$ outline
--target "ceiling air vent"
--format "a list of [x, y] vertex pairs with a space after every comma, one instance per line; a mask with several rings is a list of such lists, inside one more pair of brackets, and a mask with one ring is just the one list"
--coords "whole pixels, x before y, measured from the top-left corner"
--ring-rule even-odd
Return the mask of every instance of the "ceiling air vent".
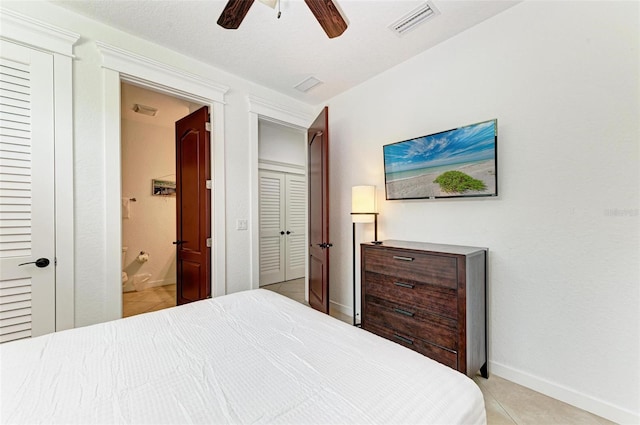
[[307, 92], [313, 88], [323, 83], [323, 82], [316, 78], [312, 76], [293, 87], [296, 89], [302, 92]]
[[425, 2], [417, 8], [389, 26], [390, 29], [399, 36], [401, 36], [413, 29], [420, 24], [440, 13], [430, 2]]

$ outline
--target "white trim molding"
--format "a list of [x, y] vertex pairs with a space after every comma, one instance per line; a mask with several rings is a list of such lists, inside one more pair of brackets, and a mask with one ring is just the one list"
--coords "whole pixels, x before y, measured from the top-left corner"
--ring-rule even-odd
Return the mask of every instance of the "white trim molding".
[[55, 248], [56, 252], [55, 285], [55, 330], [59, 331], [75, 327], [75, 270], [74, 207], [73, 104], [73, 76], [72, 69], [73, 47], [80, 37], [78, 34], [65, 30], [6, 9], [0, 8], [0, 38], [51, 54], [53, 58], [54, 92], [54, 136], [55, 198]]
[[314, 116], [311, 112], [311, 107], [306, 105], [300, 107], [309, 110], [307, 112], [282, 105], [273, 102], [253, 95], [247, 96], [249, 112], [260, 116], [260, 118], [294, 128], [306, 130], [313, 121]]
[[[148, 88], [153, 87], [156, 91], [159, 85], [165, 86], [163, 92], [180, 97], [186, 94], [189, 99], [224, 103], [224, 97], [229, 87], [175, 67], [159, 62], [108, 44], [96, 40], [96, 44], [103, 57], [102, 67], [120, 72], [129, 75], [129, 82], [138, 85], [142, 85]], [[146, 84], [154, 81], [163, 81], [158, 84]]]
[[106, 222], [107, 233], [105, 244], [107, 282], [109, 282], [106, 292], [106, 320], [122, 318], [121, 251], [122, 239], [121, 232], [122, 226], [119, 205], [121, 182], [120, 145], [120, 85], [122, 81], [190, 101], [208, 105], [211, 117], [211, 162], [213, 182], [212, 211], [212, 221], [213, 243], [211, 255], [212, 270], [212, 296], [220, 296], [226, 294], [226, 232], [224, 118], [224, 99], [228, 87], [191, 73], [107, 44], [99, 41], [95, 41], [103, 57], [104, 106], [105, 132], [105, 179], [108, 183], [105, 188], [107, 209]]
[[294, 174], [302, 175], [306, 175], [306, 167], [302, 165], [292, 164], [282, 162], [263, 159], [259, 159], [259, 169], [264, 170], [275, 171]]
[[640, 423], [640, 417], [637, 412], [633, 412], [618, 406], [613, 405], [605, 401], [553, 382], [528, 373], [494, 361], [489, 361], [489, 372], [513, 382], [539, 392], [548, 396], [620, 424], [635, 424]]
[[0, 36], [5, 39], [9, 40], [41, 50], [48, 52], [70, 57], [73, 58], [73, 47], [80, 37], [80, 35], [70, 31], [62, 29], [10, 10], [4, 8], [0, 8]]

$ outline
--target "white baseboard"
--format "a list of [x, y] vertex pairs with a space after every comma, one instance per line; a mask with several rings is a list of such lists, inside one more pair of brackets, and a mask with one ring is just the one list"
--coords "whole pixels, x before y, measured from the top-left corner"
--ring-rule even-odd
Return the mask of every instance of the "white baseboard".
[[140, 283], [134, 286], [133, 283], [133, 279], [129, 277], [129, 281], [123, 285], [123, 292], [128, 292], [139, 291], [151, 288], [156, 287], [174, 284], [176, 283], [175, 281], [159, 280]]
[[159, 280], [155, 280], [157, 281], [144, 282], [146, 283], [141, 284], [142, 289], [146, 289], [154, 287], [164, 286], [173, 284], [177, 284], [176, 283], [175, 281]]
[[352, 309], [350, 306], [346, 306], [337, 302], [333, 301], [330, 300], [330, 307], [344, 314], [352, 317]]
[[640, 424], [640, 414], [611, 404], [603, 400], [598, 399], [575, 390], [527, 373], [493, 361], [489, 361], [489, 374], [493, 374], [551, 397], [619, 424]]

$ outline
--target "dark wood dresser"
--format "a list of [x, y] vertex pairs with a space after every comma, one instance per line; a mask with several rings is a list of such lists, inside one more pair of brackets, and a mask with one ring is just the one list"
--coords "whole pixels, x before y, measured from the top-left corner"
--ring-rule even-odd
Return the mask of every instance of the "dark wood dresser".
[[480, 370], [483, 377], [488, 377], [487, 363], [486, 314], [485, 302], [487, 249], [472, 247], [389, 240], [379, 245], [361, 244], [361, 254], [362, 328], [405, 346], [470, 376], [474, 375]]

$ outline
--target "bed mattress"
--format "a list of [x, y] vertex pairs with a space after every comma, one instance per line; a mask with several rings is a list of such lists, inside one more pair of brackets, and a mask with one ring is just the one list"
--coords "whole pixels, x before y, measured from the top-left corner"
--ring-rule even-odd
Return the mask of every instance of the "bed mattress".
[[270, 291], [253, 290], [124, 319], [0, 345], [0, 423], [119, 423], [138, 424], [243, 423], [332, 424], [363, 423], [486, 424], [483, 396], [475, 383], [464, 375], [403, 347], [337, 320]]

